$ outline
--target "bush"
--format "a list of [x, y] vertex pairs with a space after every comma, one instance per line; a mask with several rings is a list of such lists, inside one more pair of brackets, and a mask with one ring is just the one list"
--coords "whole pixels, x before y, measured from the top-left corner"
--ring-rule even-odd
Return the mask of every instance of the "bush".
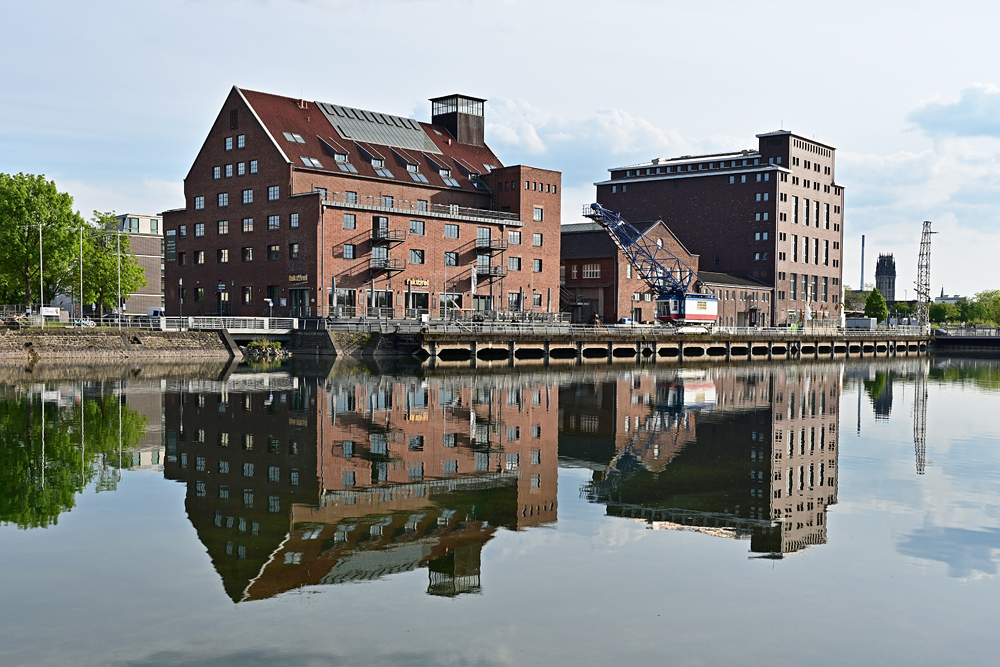
[[280, 350], [282, 346], [279, 341], [273, 341], [268, 339], [252, 340], [247, 346], [247, 350], [257, 350], [264, 351], [272, 349]]

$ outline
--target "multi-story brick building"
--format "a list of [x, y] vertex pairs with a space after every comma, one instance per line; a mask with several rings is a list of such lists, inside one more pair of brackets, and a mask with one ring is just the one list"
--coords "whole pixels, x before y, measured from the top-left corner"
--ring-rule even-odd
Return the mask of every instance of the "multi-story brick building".
[[656, 159], [645, 163], [610, 169], [611, 179], [596, 184], [598, 202], [632, 220], [662, 219], [699, 259], [698, 269], [753, 277], [775, 287], [775, 297], [768, 309], [769, 321], [778, 325], [808, 319], [839, 320], [841, 296], [844, 191], [835, 181], [835, 148], [784, 130], [758, 135], [759, 149], [731, 153]]
[[[562, 224], [560, 280], [562, 287], [560, 308], [577, 323], [590, 323], [595, 314], [604, 322], [615, 322], [630, 317], [635, 323], [656, 322], [656, 293], [633, 267], [604, 228], [597, 222]], [[699, 256], [690, 252], [681, 240], [661, 221], [633, 223], [638, 230], [699, 274], [694, 287], [696, 291], [713, 293], [719, 298], [717, 323], [722, 326], [766, 326], [770, 321], [770, 304], [773, 294], [772, 286], [756, 278], [699, 270]]]
[[130, 315], [146, 315], [150, 307], [163, 307], [164, 271], [162, 216], [126, 213], [115, 216], [119, 221], [119, 230], [129, 235], [130, 251], [144, 272], [147, 284], [134, 293], [126, 300], [123, 312]]
[[364, 314], [364, 306], [380, 309], [374, 315], [443, 314], [444, 310], [557, 310], [561, 173], [527, 166], [504, 166], [484, 141], [484, 100], [458, 95], [432, 99], [431, 123], [341, 106], [233, 88], [184, 182], [186, 208], [164, 212], [166, 240], [166, 301], [168, 313], [196, 314], [353, 316]]

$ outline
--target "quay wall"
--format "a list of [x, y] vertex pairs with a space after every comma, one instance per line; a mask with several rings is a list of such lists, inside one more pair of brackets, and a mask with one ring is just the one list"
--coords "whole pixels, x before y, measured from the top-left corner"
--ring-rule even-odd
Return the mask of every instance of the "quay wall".
[[175, 358], [191, 359], [198, 358], [228, 359], [234, 355], [225, 339], [225, 331], [164, 332], [143, 330], [117, 331], [82, 331], [67, 329], [0, 332], [0, 360], [20, 361], [34, 363], [40, 360], [90, 358], [138, 359]]

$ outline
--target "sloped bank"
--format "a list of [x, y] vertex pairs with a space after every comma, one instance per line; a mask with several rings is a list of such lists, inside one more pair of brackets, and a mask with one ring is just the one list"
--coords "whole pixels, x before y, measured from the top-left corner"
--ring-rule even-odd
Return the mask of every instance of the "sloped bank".
[[225, 359], [241, 355], [238, 348], [225, 331], [165, 332], [136, 330], [128, 331], [81, 331], [69, 329], [55, 329], [44, 331], [0, 331], [0, 359], [24, 361], [31, 364], [40, 360], [86, 358], [206, 358]]

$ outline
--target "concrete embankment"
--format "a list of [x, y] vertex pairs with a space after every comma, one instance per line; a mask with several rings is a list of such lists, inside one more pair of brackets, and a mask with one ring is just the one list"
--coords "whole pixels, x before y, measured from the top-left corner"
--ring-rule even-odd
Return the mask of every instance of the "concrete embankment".
[[234, 342], [226, 340], [226, 332], [213, 331], [179, 332], [166, 332], [139, 330], [121, 331], [113, 330], [105, 331], [55, 329], [46, 331], [0, 331], [0, 360], [20, 361], [30, 363], [54, 359], [124, 359], [128, 358], [149, 359], [186, 359], [203, 358], [226, 359], [241, 355]]

